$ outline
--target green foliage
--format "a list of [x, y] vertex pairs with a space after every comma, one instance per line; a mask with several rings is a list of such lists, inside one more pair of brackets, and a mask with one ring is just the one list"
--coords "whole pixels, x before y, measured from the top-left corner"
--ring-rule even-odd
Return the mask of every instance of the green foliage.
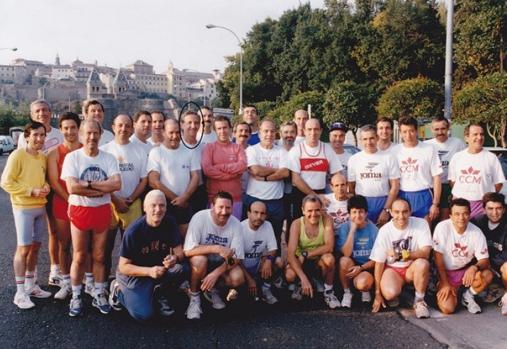
[[26, 105], [21, 105], [16, 108], [12, 105], [8, 104], [0, 104], [0, 129], [4, 134], [8, 133], [9, 128], [15, 126], [24, 126], [29, 120], [29, 114]]
[[419, 119], [428, 119], [442, 114], [444, 98], [442, 86], [436, 82], [427, 78], [421, 77], [405, 80], [396, 83], [387, 89], [380, 98], [376, 109], [380, 117], [385, 116], [390, 117], [397, 120], [401, 117], [410, 116]]
[[276, 108], [267, 113], [267, 116], [279, 122], [287, 121], [292, 119], [295, 111], [299, 109], [307, 109], [309, 103], [312, 107], [312, 117], [318, 118], [322, 121], [323, 111], [322, 104], [325, 96], [321, 93], [314, 91], [309, 91], [295, 95], [288, 101], [281, 104]]
[[463, 123], [476, 122], [487, 124], [487, 130], [490, 135], [495, 141], [496, 146], [499, 139], [505, 148], [505, 130], [507, 123], [507, 74], [495, 73], [479, 78], [467, 84], [459, 91], [455, 94], [453, 110], [454, 112], [453, 118]]
[[276, 108], [276, 103], [271, 101], [261, 101], [263, 102], [258, 102], [254, 104], [258, 112], [258, 115], [262, 118], [264, 117], [270, 112]]
[[365, 84], [358, 84], [352, 81], [347, 81], [338, 84], [331, 89], [326, 94], [323, 109], [323, 120], [327, 126], [336, 121], [340, 121], [346, 123], [349, 127], [356, 128], [369, 123], [373, 123], [375, 119], [375, 112], [373, 107], [375, 96]]

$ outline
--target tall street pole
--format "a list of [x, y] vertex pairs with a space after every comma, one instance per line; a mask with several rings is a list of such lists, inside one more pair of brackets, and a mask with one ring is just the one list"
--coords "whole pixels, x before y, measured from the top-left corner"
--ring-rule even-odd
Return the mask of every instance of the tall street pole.
[[454, 0], [447, 0], [447, 9], [446, 32], [446, 46], [445, 69], [445, 81], [444, 85], [445, 91], [445, 100], [444, 115], [450, 122], [452, 114], [452, 72], [453, 42], [453, 29], [454, 7]]

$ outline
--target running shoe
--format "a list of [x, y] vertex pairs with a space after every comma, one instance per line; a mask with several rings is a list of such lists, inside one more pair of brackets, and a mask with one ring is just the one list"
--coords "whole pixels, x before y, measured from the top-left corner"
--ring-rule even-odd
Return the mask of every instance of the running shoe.
[[300, 285], [295, 285], [295, 287], [291, 295], [291, 299], [296, 301], [300, 301], [303, 299], [302, 290]]
[[324, 292], [324, 300], [330, 309], [334, 309], [340, 307], [340, 302], [337, 298], [334, 293], [335, 292], [331, 290], [329, 291]]
[[366, 292], [361, 292], [361, 298], [362, 302], [366, 303], [370, 303], [372, 300], [371, 295], [369, 291], [364, 291]]
[[25, 309], [24, 310], [33, 308], [35, 305], [30, 299], [30, 298], [26, 293], [22, 292], [17, 292], [15, 295], [13, 302], [16, 305], [21, 309]]
[[343, 297], [341, 302], [341, 306], [345, 308], [351, 308], [353, 296], [351, 292], [344, 292]]
[[212, 290], [208, 292], [204, 292], [203, 295], [207, 301], [208, 300], [211, 303], [213, 308], [217, 310], [220, 310], [225, 308], [226, 306], [219, 294], [218, 290], [214, 289], [212, 289]]
[[122, 309], [122, 305], [120, 301], [119, 300], [118, 295], [120, 288], [118, 283], [116, 279], [113, 279], [110, 285], [110, 291], [108, 299], [109, 303], [109, 304], [113, 310], [117, 311], [121, 311]]
[[42, 299], [51, 297], [51, 292], [45, 291], [41, 289], [39, 285], [35, 284], [34, 286], [29, 289], [28, 290], [25, 286], [25, 291], [26, 293], [29, 297], [42, 298]]
[[190, 296], [190, 300], [189, 305], [186, 312], [187, 319], [192, 320], [200, 319], [202, 313], [200, 297], [198, 296]]
[[473, 314], [476, 314], [481, 312], [481, 308], [480, 307], [475, 300], [474, 296], [468, 291], [467, 291], [463, 293], [461, 302], [466, 308], [467, 306], [468, 311]]
[[415, 302], [414, 305], [415, 314], [417, 318], [429, 318], [430, 316], [427, 304], [426, 303], [424, 300], [419, 300]]
[[270, 305], [274, 304], [278, 302], [278, 300], [272, 293], [271, 288], [263, 287], [262, 288], [262, 300], [268, 304]]
[[83, 306], [81, 296], [79, 296], [76, 298], [73, 297], [70, 302], [69, 309], [69, 316], [74, 317], [80, 316], [81, 315], [83, 310]]
[[96, 307], [103, 314], [109, 314], [111, 310], [111, 307], [104, 293], [99, 293], [101, 294], [98, 294], [94, 297], [92, 302], [92, 306]]
[[62, 284], [60, 290], [54, 294], [54, 299], [60, 300], [64, 300], [68, 298], [68, 297], [72, 295], [72, 289], [70, 285], [71, 284]]
[[62, 278], [60, 274], [56, 273], [50, 273], [48, 280], [48, 285], [53, 286], [60, 286], [62, 281]]
[[93, 298], [95, 297], [94, 290], [94, 283], [88, 282], [85, 284], [84, 292]]
[[498, 305], [501, 307], [501, 311], [502, 315], [507, 316], [507, 292], [506, 292], [501, 299], [501, 300]]
[[174, 314], [175, 312], [170, 306], [167, 298], [163, 296], [162, 296], [157, 299], [157, 303], [159, 304], [159, 314], [162, 316], [168, 317]]

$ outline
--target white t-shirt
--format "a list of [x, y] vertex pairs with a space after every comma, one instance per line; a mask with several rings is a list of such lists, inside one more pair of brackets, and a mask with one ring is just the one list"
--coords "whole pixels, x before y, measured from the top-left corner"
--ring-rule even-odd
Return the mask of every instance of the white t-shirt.
[[[91, 157], [86, 154], [83, 147], [67, 154], [64, 160], [60, 179], [65, 180], [72, 177], [80, 180], [103, 181], [117, 174], [120, 174], [118, 164], [114, 156], [109, 153], [99, 150], [98, 156]], [[72, 194], [69, 197], [68, 203], [75, 206], [92, 207], [97, 207], [102, 205], [111, 203], [111, 195], [108, 193], [100, 197], [89, 197]]]
[[121, 176], [122, 185], [121, 190], [114, 193], [123, 198], [129, 197], [134, 191], [138, 185], [141, 179], [147, 177], [147, 169], [146, 171], [147, 159], [143, 150], [131, 143], [122, 145], [112, 141], [99, 148], [113, 155], [116, 159], [118, 163]]
[[482, 200], [484, 194], [488, 192], [495, 192], [494, 184], [504, 183], [505, 179], [499, 160], [494, 154], [484, 149], [480, 152], [476, 154], [469, 153], [468, 148], [455, 154], [450, 162], [448, 180], [454, 182], [452, 193], [454, 197], [459, 197], [464, 198], [470, 201], [475, 201]]
[[242, 229], [243, 229], [238, 219], [231, 215], [226, 223], [223, 227], [215, 224], [212, 218], [210, 209], [206, 209], [195, 213], [190, 222], [186, 236], [184, 246], [184, 251], [188, 251], [200, 245], [219, 245], [233, 249], [235, 252], [235, 258], [240, 259], [244, 259], [244, 245]]
[[323, 196], [330, 201], [329, 205], [325, 208], [327, 213], [333, 220], [333, 226], [335, 234], [338, 230], [338, 228], [342, 223], [346, 222], [349, 217], [349, 212], [348, 214], [347, 206], [348, 200], [342, 200], [340, 201], [336, 199], [334, 193], [330, 193]]
[[344, 152], [341, 154], [337, 154], [338, 157], [341, 163], [343, 168], [342, 173], [344, 174], [345, 178], [347, 178], [348, 168], [348, 162], [350, 158], [353, 154], [344, 149]]
[[[202, 137], [201, 144], [203, 145], [215, 142], [217, 139], [216, 133], [213, 131], [212, 131], [208, 134], [204, 133]], [[198, 141], [199, 140], [201, 136], [200, 132], [197, 136]]]
[[[45, 142], [43, 147], [42, 152], [47, 155], [51, 150], [55, 148], [64, 141], [64, 137], [60, 130], [56, 128], [51, 127], [50, 132], [46, 134]], [[18, 139], [18, 149], [26, 148], [27, 142], [23, 134], [21, 134]]]
[[147, 157], [153, 146], [150, 142], [143, 143], [134, 133], [130, 138], [130, 142], [137, 146], [141, 147], [144, 151]]
[[487, 242], [485, 236], [479, 228], [470, 222], [463, 234], [458, 234], [453, 225], [451, 219], [447, 219], [437, 224], [433, 237], [433, 247], [435, 251], [441, 253], [443, 257], [446, 270], [455, 270], [463, 268], [475, 257], [477, 260], [489, 258]]
[[416, 146], [411, 148], [405, 146], [401, 143], [395, 146], [391, 152], [396, 157], [400, 171], [400, 190], [411, 192], [427, 189], [433, 186], [433, 176], [441, 175], [442, 171], [440, 160], [439, 160], [436, 149], [431, 145], [420, 142], [418, 142]]
[[311, 147], [306, 144], [306, 142], [302, 142], [291, 149], [289, 153], [289, 169], [294, 172], [300, 174], [301, 177], [312, 190], [321, 190], [325, 189], [327, 180], [327, 174], [333, 174], [343, 170], [343, 167], [337, 155], [329, 144], [320, 141], [316, 147]]
[[[427, 246], [432, 246], [432, 240], [429, 225], [425, 219], [410, 216], [408, 225], [404, 230], [400, 230], [395, 227], [392, 220], [380, 228], [371, 253], [370, 259], [376, 262], [385, 263], [390, 266], [398, 268], [406, 268], [411, 264], [412, 260], [404, 261], [401, 258], [401, 250], [415, 251]], [[392, 251], [394, 259], [388, 258]]]
[[389, 153], [382, 153], [378, 151], [372, 154], [362, 151], [355, 154], [349, 159], [348, 166], [348, 182], [355, 182], [355, 193], [367, 197], [377, 197], [388, 196], [390, 189], [390, 180], [399, 179], [400, 175], [398, 164], [395, 158]]
[[256, 231], [250, 228], [248, 219], [241, 221], [244, 244], [244, 256], [243, 265], [247, 268], [249, 268], [257, 266], [262, 256], [268, 252], [277, 250], [277, 243], [271, 223], [266, 220]]
[[[247, 167], [254, 166], [254, 165], [278, 169], [281, 168], [288, 168], [288, 154], [285, 149], [276, 145], [269, 149], [262, 147], [260, 143], [246, 148], [247, 162]], [[274, 181], [261, 181], [250, 176], [248, 180], [248, 184], [246, 193], [251, 196], [255, 197], [262, 200], [268, 200], [281, 199], [283, 196], [284, 184], [284, 180]]]
[[148, 159], [147, 172], [155, 171], [160, 173], [160, 181], [171, 191], [178, 196], [182, 195], [186, 191], [191, 179], [191, 171], [199, 171], [201, 168], [199, 158], [197, 152], [188, 149], [180, 144], [177, 149], [169, 149], [163, 144], [158, 147], [154, 148], [150, 151]]
[[437, 153], [439, 157], [441, 164], [443, 172], [441, 175], [441, 183], [448, 183], [448, 170], [450, 161], [454, 154], [467, 148], [464, 142], [458, 138], [453, 137], [449, 137], [446, 141], [442, 143], [435, 138], [430, 139], [425, 141], [425, 143], [433, 145], [437, 149]]
[[378, 152], [381, 154], [389, 154], [394, 155], [392, 151], [397, 144], [396, 144], [392, 142], [391, 143], [387, 149], [382, 150], [379, 148], [378, 147]]
[[156, 143], [153, 139], [153, 137], [149, 137], [147, 140], [147, 142], [151, 144], [153, 146], [151, 147], [156, 147], [160, 145], [162, 143]]

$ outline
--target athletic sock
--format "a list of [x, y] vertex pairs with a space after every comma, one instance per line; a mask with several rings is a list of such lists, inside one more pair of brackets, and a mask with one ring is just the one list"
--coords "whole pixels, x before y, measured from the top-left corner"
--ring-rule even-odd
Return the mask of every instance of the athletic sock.
[[70, 274], [64, 274], [66, 275], [62, 275], [62, 284], [65, 285], [70, 285]]
[[104, 292], [105, 287], [105, 283], [101, 282], [102, 283], [96, 282], [94, 286], [94, 290], [96, 295], [103, 294]]
[[78, 285], [76, 286], [72, 285], [72, 298], [75, 299], [81, 297], [82, 285]]
[[344, 293], [351, 293], [350, 288], [344, 288]]
[[25, 293], [24, 285], [25, 283], [25, 277], [23, 276], [16, 276], [15, 279], [16, 281], [17, 293]]
[[420, 293], [416, 291], [415, 294], [415, 299], [416, 303], [418, 301], [424, 301], [425, 293]]
[[200, 300], [200, 293], [199, 291], [195, 292], [189, 291], [189, 294], [192, 299], [196, 299], [196, 298]]
[[295, 285], [294, 283], [290, 283], [289, 285], [288, 283], [288, 290], [290, 291], [294, 291], [295, 289]]
[[50, 275], [56, 275], [60, 274], [60, 266], [57, 264], [52, 264], [50, 267]]
[[85, 281], [86, 285], [91, 285], [89, 284], [93, 285], [94, 283], [94, 278], [93, 273], [90, 272], [86, 272], [85, 275]]
[[470, 286], [467, 291], [468, 292], [473, 296], [477, 295], [478, 293], [478, 292], [474, 290], [472, 286]]
[[265, 289], [269, 289], [271, 288], [271, 284], [266, 282], [263, 282], [262, 288]]
[[[328, 291], [333, 291], [333, 285], [331, 285], [324, 283], [324, 290], [327, 294]], [[350, 290], [349, 291], [350, 293]]]
[[28, 269], [25, 273], [25, 287], [30, 290], [35, 286], [35, 271], [28, 271]]

